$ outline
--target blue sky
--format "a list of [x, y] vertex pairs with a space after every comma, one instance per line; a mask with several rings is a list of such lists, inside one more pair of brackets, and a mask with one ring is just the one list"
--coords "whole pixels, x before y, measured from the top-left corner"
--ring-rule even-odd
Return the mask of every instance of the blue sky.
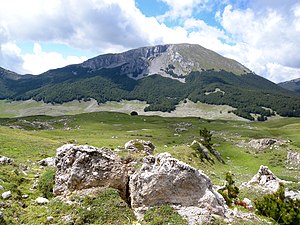
[[300, 2], [296, 0], [218, 0], [92, 0], [25, 0], [0, 0], [0, 66], [22, 74], [28, 73], [39, 74], [50, 69], [81, 62], [95, 56], [106, 53], [119, 52], [138, 47], [160, 44], [179, 43], [190, 43], [199, 44], [224, 56], [232, 58], [240, 62], [259, 75], [276, 82], [288, 80], [300, 77]]

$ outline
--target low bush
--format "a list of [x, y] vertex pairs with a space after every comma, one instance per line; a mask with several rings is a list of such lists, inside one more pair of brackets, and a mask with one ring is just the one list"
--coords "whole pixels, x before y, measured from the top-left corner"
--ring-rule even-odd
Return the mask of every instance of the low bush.
[[38, 188], [42, 194], [44, 196], [42, 197], [48, 198], [48, 199], [53, 197], [53, 189], [55, 182], [55, 174], [56, 170], [53, 168], [49, 168], [51, 169], [47, 169], [41, 176], [38, 183]]
[[293, 225], [300, 224], [300, 200], [285, 199], [284, 189], [284, 185], [280, 185], [280, 187], [276, 193], [270, 194], [265, 195], [262, 199], [256, 200], [254, 202], [258, 214], [272, 218], [278, 223], [280, 224]]

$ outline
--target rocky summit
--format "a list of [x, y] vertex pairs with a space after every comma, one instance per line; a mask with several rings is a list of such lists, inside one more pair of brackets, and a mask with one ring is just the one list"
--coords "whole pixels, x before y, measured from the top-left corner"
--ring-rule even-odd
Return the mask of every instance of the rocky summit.
[[94, 70], [99, 70], [105, 68], [121, 67], [121, 73], [135, 79], [140, 79], [150, 75], [158, 74], [162, 76], [180, 80], [180, 81], [184, 81], [185, 76], [194, 71], [204, 71], [213, 69], [217, 71], [224, 70], [238, 75], [250, 72], [250, 70], [234, 60], [226, 58], [214, 52], [199, 45], [193, 44], [170, 44], [166, 45], [159, 45], [155, 46], [138, 48], [117, 54], [107, 54], [98, 56], [88, 60], [81, 65], [85, 68], [88, 68]]

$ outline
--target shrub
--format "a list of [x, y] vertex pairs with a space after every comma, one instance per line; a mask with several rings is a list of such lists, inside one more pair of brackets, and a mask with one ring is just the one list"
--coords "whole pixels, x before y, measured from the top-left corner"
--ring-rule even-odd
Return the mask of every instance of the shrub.
[[239, 193], [239, 191], [238, 187], [235, 186], [235, 181], [233, 180], [233, 176], [234, 176], [231, 172], [227, 172], [225, 178], [225, 185], [221, 190], [220, 188], [219, 193], [223, 196], [225, 200], [227, 205], [230, 206], [231, 206], [233, 202], [237, 197]]
[[51, 169], [47, 169], [41, 176], [38, 183], [38, 188], [41, 192], [43, 196], [43, 197], [48, 198], [48, 199], [53, 197], [53, 189], [55, 182], [55, 174], [56, 170], [53, 168], [49, 168]]
[[160, 205], [162, 206], [157, 206], [152, 208], [147, 211], [144, 217], [145, 222], [150, 225], [178, 224], [182, 225], [187, 224], [188, 224], [186, 220], [182, 217], [179, 214], [179, 213], [174, 210], [171, 206], [167, 205]]
[[300, 200], [298, 199], [294, 200], [290, 199], [285, 199], [284, 188], [285, 187], [281, 184], [278, 190], [274, 193], [265, 195], [262, 199], [253, 201], [258, 213], [258, 214], [272, 218], [278, 223], [281, 224], [289, 224], [293, 225], [300, 224]]

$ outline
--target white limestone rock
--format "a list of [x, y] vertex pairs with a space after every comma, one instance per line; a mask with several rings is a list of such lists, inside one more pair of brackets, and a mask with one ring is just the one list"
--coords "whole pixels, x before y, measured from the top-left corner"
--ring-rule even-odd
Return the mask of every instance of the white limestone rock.
[[148, 156], [144, 158], [144, 163], [140, 169], [130, 176], [129, 186], [132, 209], [133, 208], [138, 219], [142, 219], [145, 212], [151, 207], [163, 204], [168, 204], [174, 207], [182, 216], [187, 217], [191, 224], [202, 224], [207, 222], [206, 218], [210, 218], [212, 214], [216, 214], [220, 216], [224, 217], [226, 210], [228, 209], [223, 198], [218, 192], [214, 190], [211, 180], [202, 172], [174, 158], [173, 159], [169, 153], [161, 153], [155, 157], [153, 156]]
[[3, 199], [7, 199], [11, 197], [12, 196], [11, 191], [7, 191], [3, 193], [2, 192], [2, 197]]
[[153, 143], [149, 141], [140, 140], [138, 139], [134, 139], [136, 140], [132, 140], [126, 143], [124, 147], [125, 147], [125, 150], [127, 150], [131, 152], [140, 152], [144, 153], [148, 155], [153, 154], [155, 147]]
[[111, 187], [120, 190], [121, 197], [126, 198], [128, 178], [128, 165], [123, 163], [120, 158], [109, 149], [103, 148], [97, 148], [85, 145], [77, 146], [71, 144], [67, 144], [57, 149], [55, 165], [56, 164], [57, 169], [55, 179], [55, 185], [53, 191], [55, 195], [66, 195], [74, 191], [79, 190], [87, 189], [95, 187]]
[[49, 200], [47, 198], [41, 197], [37, 197], [39, 198], [35, 199], [35, 202], [39, 204], [45, 204], [49, 203]]

